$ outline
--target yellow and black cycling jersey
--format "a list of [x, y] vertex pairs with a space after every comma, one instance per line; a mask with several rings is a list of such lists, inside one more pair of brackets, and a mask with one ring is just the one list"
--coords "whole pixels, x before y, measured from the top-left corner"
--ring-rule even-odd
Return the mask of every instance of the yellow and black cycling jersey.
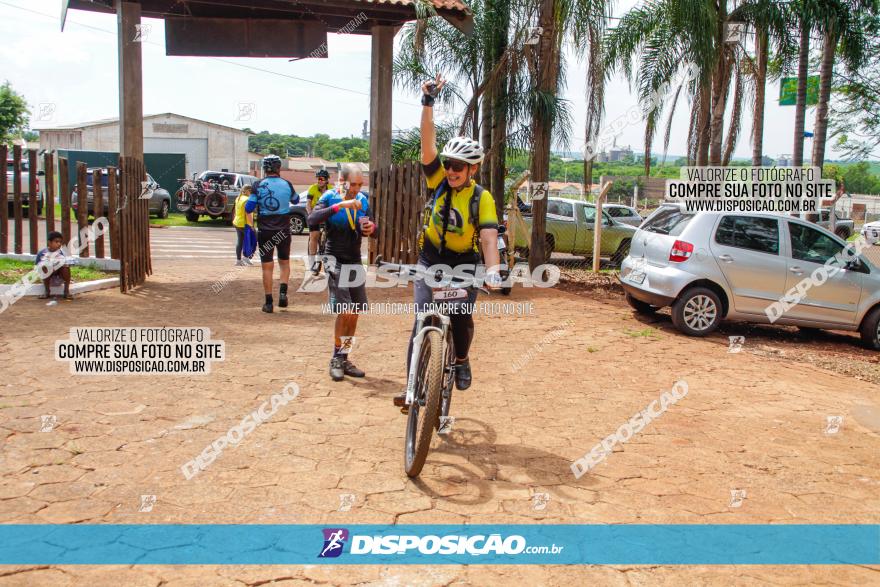
[[334, 189], [334, 185], [328, 183], [326, 188], [324, 192], [321, 191], [317, 183], [313, 184], [308, 188], [306, 197], [308, 198], [310, 208], [314, 208], [322, 195], [328, 191]]
[[[450, 189], [452, 196], [452, 202], [446, 234], [445, 245], [446, 252], [454, 254], [478, 252], [476, 228], [470, 217], [470, 201], [477, 183], [472, 180], [465, 187], [458, 189]], [[425, 234], [435, 249], [439, 249], [443, 227], [443, 209], [448, 192], [444, 191], [434, 202], [424, 233], [420, 239], [419, 246], [420, 250], [424, 250], [424, 240]], [[494, 199], [488, 190], [483, 189], [478, 204], [478, 215], [479, 229], [490, 228], [497, 228], [498, 222]], [[432, 194], [431, 198], [445, 178], [446, 173], [438, 157], [429, 164], [423, 166], [427, 185]]]

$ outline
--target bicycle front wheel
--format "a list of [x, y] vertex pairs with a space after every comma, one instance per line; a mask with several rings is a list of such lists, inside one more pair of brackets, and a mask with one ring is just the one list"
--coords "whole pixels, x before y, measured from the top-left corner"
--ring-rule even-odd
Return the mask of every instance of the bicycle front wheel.
[[423, 339], [417, 366], [415, 401], [409, 407], [405, 445], [405, 472], [410, 477], [417, 477], [422, 469], [428, 454], [433, 430], [438, 417], [440, 405], [443, 377], [442, 339], [440, 333], [432, 330]]

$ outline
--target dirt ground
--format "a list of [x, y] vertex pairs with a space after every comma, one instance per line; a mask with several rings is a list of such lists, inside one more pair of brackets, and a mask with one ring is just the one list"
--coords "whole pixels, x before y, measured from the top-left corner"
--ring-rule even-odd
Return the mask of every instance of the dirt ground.
[[[225, 260], [155, 261], [155, 274], [134, 294], [100, 291], [51, 307], [33, 299], [22, 299], [0, 317], [0, 523], [686, 523], [880, 523], [880, 382], [877, 359], [848, 334], [825, 333], [812, 343], [794, 329], [728, 325], [706, 340], [677, 335], [667, 315], [637, 319], [613, 291], [600, 295], [569, 288], [514, 291], [513, 296], [482, 301], [532, 304], [533, 314], [520, 317], [479, 315], [473, 351], [474, 386], [453, 398], [454, 428], [449, 438], [435, 443], [419, 481], [408, 480], [402, 470], [404, 419], [390, 400], [404, 385], [404, 357], [411, 315], [362, 316], [352, 360], [367, 371], [366, 379], [333, 383], [327, 374], [333, 317], [320, 314], [327, 295], [294, 293], [292, 308], [263, 315], [258, 267], [240, 272], [217, 294], [210, 287], [233, 267]], [[494, 585], [515, 581], [527, 585], [654, 585], [879, 584], [878, 567], [676, 566], [437, 566], [96, 566], [0, 567], [0, 586], [66, 585], [111, 586], [308, 585]], [[66, 363], [54, 361], [54, 341], [67, 338], [70, 326], [210, 326], [213, 338], [225, 341], [227, 357], [206, 376], [71, 376]], [[689, 394], [590, 473], [576, 480], [569, 465], [679, 380], [687, 380]], [[301, 395], [189, 482], [179, 468], [290, 380], [299, 384]], [[409, 302], [410, 290], [369, 290], [371, 302]], [[746, 336], [741, 353], [729, 353], [728, 336]], [[838, 433], [826, 433], [828, 416], [844, 416]], [[139, 511], [142, 494], [157, 496], [152, 512]], [[58, 418], [52, 432], [39, 432], [43, 414]], [[342, 493], [356, 496], [350, 511], [339, 511]], [[543, 510], [533, 507], [533, 493], [551, 496]], [[741, 504], [731, 502], [732, 490], [747, 491]], [[295, 263], [294, 291], [302, 276]]]

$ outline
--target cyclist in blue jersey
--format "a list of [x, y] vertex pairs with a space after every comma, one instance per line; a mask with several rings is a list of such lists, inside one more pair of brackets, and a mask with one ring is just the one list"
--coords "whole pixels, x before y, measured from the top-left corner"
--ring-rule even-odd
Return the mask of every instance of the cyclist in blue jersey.
[[279, 307], [288, 307], [288, 284], [290, 273], [289, 259], [291, 242], [290, 222], [291, 212], [291, 204], [299, 203], [299, 197], [290, 182], [280, 177], [281, 159], [275, 155], [268, 155], [261, 160], [265, 177], [254, 184], [251, 195], [245, 205], [245, 211], [249, 213], [258, 210], [258, 240], [265, 300], [262, 310], [268, 313], [273, 313], [272, 283], [274, 269], [273, 252], [276, 248], [280, 269], [280, 280]]
[[342, 168], [341, 179], [336, 189], [327, 191], [320, 197], [307, 222], [313, 226], [325, 223], [326, 238], [325, 251], [328, 259], [325, 268], [329, 284], [329, 299], [331, 310], [337, 315], [334, 332], [334, 349], [329, 371], [331, 378], [335, 381], [341, 381], [345, 375], [352, 377], [364, 377], [365, 373], [351, 362], [348, 357], [350, 346], [344, 344], [344, 338], [350, 340], [354, 336], [358, 320], [358, 314], [366, 309], [367, 301], [365, 286], [366, 272], [361, 260], [362, 238], [377, 234], [367, 196], [360, 191], [363, 184], [363, 173], [352, 165], [345, 164]]

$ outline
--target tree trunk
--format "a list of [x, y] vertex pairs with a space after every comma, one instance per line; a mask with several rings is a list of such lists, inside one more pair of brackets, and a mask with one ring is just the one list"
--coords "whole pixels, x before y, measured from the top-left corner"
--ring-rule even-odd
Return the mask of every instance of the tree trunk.
[[792, 167], [801, 167], [803, 163], [804, 130], [805, 126], [807, 83], [809, 53], [809, 37], [810, 29], [809, 24], [802, 19], [800, 23], [800, 42], [799, 49], [798, 82], [796, 100], [794, 140], [792, 155]]
[[718, 24], [716, 32], [716, 39], [718, 55], [712, 76], [711, 114], [710, 133], [710, 149], [709, 164], [715, 166], [721, 166], [722, 155], [723, 126], [730, 70], [724, 43], [724, 24], [727, 16], [726, 5], [726, 0], [718, 0], [717, 4], [718, 10]]
[[712, 87], [712, 99], [710, 133], [710, 145], [709, 166], [722, 166], [723, 150], [723, 126], [730, 81], [731, 67], [726, 55], [723, 51], [713, 76]]
[[[541, 0], [539, 18], [539, 25], [543, 30], [538, 46], [537, 64], [538, 90], [546, 95], [556, 95], [560, 57], [559, 36], [557, 32], [555, 14], [556, 0]], [[532, 118], [534, 147], [530, 169], [531, 182], [547, 182], [549, 178], [550, 154], [552, 138], [552, 122], [547, 113], [541, 106], [541, 101], [537, 99]], [[530, 243], [529, 265], [533, 271], [553, 251], [545, 252], [546, 214], [546, 198], [532, 201], [532, 227]]]
[[593, 181], [593, 163], [599, 147], [596, 143], [599, 133], [604, 106], [604, 83], [605, 79], [602, 58], [600, 32], [596, 26], [590, 25], [588, 29], [589, 46], [589, 70], [587, 80], [587, 108], [585, 130], [585, 139], [583, 191], [585, 197], [590, 194]]
[[711, 94], [711, 87], [709, 83], [703, 83], [700, 89], [699, 101], [699, 110], [697, 120], [697, 131], [698, 135], [696, 165], [699, 166], [707, 166], [709, 158], [710, 134], [710, 116]]
[[820, 69], [820, 77], [819, 92], [814, 129], [812, 160], [812, 165], [821, 169], [823, 165], [825, 153], [825, 147], [827, 136], [828, 114], [833, 72], [833, 64], [838, 38], [838, 28], [833, 21], [828, 28], [824, 38], [823, 51]]
[[492, 146], [492, 166], [490, 176], [490, 190], [495, 199], [496, 211], [500, 221], [503, 217], [503, 210], [505, 201], [506, 154], [507, 124], [506, 101], [504, 97], [505, 86], [503, 81], [494, 95], [495, 103], [492, 124], [491, 140]]
[[767, 70], [768, 57], [769, 53], [768, 44], [768, 37], [766, 29], [758, 27], [756, 34], [756, 49], [757, 69], [755, 83], [755, 94], [753, 116], [752, 141], [753, 147], [752, 166], [761, 166], [763, 162], [763, 142], [764, 116]]
[[[479, 177], [478, 181], [484, 187], [489, 185], [491, 180], [492, 161], [494, 157], [494, 153], [492, 149], [493, 103], [494, 98], [491, 89], [487, 89], [482, 95], [480, 109], [481, 127], [480, 125], [481, 134], [480, 141], [486, 154], [484, 161], [480, 168]], [[494, 64], [487, 63], [486, 77], [492, 69]]]

